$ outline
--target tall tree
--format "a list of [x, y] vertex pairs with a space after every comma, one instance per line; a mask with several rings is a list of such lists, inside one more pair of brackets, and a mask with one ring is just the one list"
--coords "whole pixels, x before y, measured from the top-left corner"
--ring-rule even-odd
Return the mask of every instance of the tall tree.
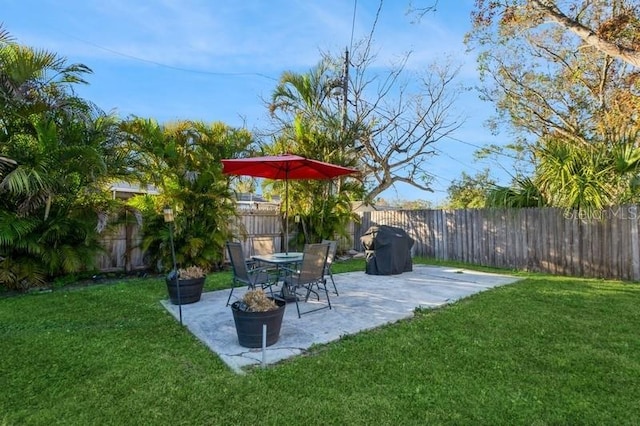
[[405, 68], [407, 57], [384, 75], [375, 75], [369, 70], [373, 67], [375, 56], [371, 54], [371, 46], [362, 47], [361, 56], [355, 56], [352, 79], [350, 86], [350, 121], [362, 149], [362, 166], [367, 188], [367, 199], [373, 200], [396, 183], [405, 183], [424, 191], [431, 191], [431, 175], [428, 170], [429, 160], [436, 155], [435, 144], [454, 133], [462, 123], [462, 119], [452, 113], [459, 91], [455, 81], [459, 68], [446, 61], [430, 65], [427, 71], [419, 75], [411, 75]]
[[[446, 60], [436, 64], [425, 64], [422, 71], [413, 74], [406, 67], [410, 52], [395, 64], [380, 64], [374, 50], [373, 40], [378, 19], [382, 11], [383, 1], [380, 1], [374, 24], [369, 35], [345, 55], [324, 55], [321, 65], [306, 76], [298, 76], [299, 84], [292, 81], [292, 86], [299, 88], [311, 88], [310, 97], [292, 96], [285, 90], [275, 90], [278, 97], [285, 93], [285, 100], [296, 99], [297, 111], [304, 109], [307, 119], [294, 122], [290, 115], [279, 122], [291, 123], [288, 128], [309, 126], [312, 116], [315, 122], [323, 122], [330, 140], [339, 143], [326, 151], [342, 157], [347, 161], [358, 158], [364, 184], [366, 201], [372, 202], [384, 191], [397, 183], [405, 183], [429, 192], [431, 177], [428, 170], [428, 160], [434, 156], [433, 144], [450, 135], [461, 125], [461, 119], [452, 112], [460, 87], [455, 84], [458, 68]], [[272, 110], [289, 108], [291, 104], [273, 99]]]
[[[362, 147], [362, 166], [369, 202], [397, 183], [405, 183], [424, 191], [431, 191], [431, 176], [428, 170], [428, 162], [435, 155], [434, 144], [455, 132], [462, 124], [462, 118], [453, 114], [453, 106], [462, 87], [455, 83], [459, 68], [447, 59], [422, 66], [422, 71], [412, 72], [405, 67], [412, 53], [407, 53], [394, 64], [380, 64], [375, 52], [374, 39], [378, 20], [382, 12], [384, 2], [380, 0], [376, 16], [369, 35], [359, 42], [351, 52], [348, 91], [347, 95], [349, 121], [356, 137]], [[432, 1], [430, 5], [413, 9], [420, 16], [434, 10], [437, 3]]]
[[[269, 107], [277, 129], [275, 143], [269, 148], [272, 153], [292, 152], [307, 157], [345, 166], [355, 166], [357, 162], [354, 149], [354, 139], [343, 126], [340, 100], [335, 91], [342, 85], [331, 62], [323, 59], [314, 69], [304, 74], [284, 72], [272, 95]], [[289, 217], [294, 217], [298, 219], [300, 243], [318, 241], [346, 233], [346, 224], [352, 217], [350, 200], [362, 196], [361, 185], [351, 180], [339, 178], [334, 181], [310, 181], [301, 180], [289, 182]], [[270, 184], [282, 195], [283, 182], [275, 181]]]
[[[587, 45], [609, 56], [622, 60], [640, 69], [640, 38], [637, 33], [640, 26], [640, 6], [634, 1], [573, 1], [551, 0], [476, 0], [476, 8], [473, 15], [475, 27], [488, 26], [498, 20], [502, 26], [512, 25], [520, 21], [528, 21], [530, 26], [538, 26], [549, 22], [558, 25], [562, 30], [571, 32], [577, 36]], [[589, 16], [589, 9], [599, 4], [611, 8], [611, 13], [599, 14], [594, 22]]]
[[[523, 136], [534, 135], [539, 138], [549, 135], [562, 138], [577, 144], [588, 144], [605, 138], [612, 128], [619, 132], [618, 126], [624, 123], [631, 128], [638, 126], [638, 116], [634, 112], [640, 106], [638, 73], [628, 64], [583, 42], [581, 38], [559, 25], [542, 25], [542, 12], [532, 3], [522, 1], [490, 2], [479, 0], [474, 17], [475, 28], [468, 36], [469, 46], [477, 48], [484, 96], [495, 102], [501, 114], [497, 121], [509, 122]], [[585, 27], [594, 28], [600, 34], [610, 34], [631, 45], [640, 42], [638, 32], [633, 30], [638, 24], [638, 16], [629, 14], [634, 11], [627, 0], [606, 1], [605, 0], [577, 2], [572, 9], [575, 19]], [[625, 25], [622, 15], [630, 22]]]
[[[613, 161], [612, 157], [620, 145], [629, 146], [620, 139], [621, 135], [637, 135], [640, 123], [637, 112], [640, 107], [640, 74], [634, 66], [634, 52], [640, 45], [640, 9], [636, 2], [626, 0], [540, 1], [511, 0], [497, 1], [478, 0], [473, 14], [474, 28], [467, 38], [469, 46], [477, 49], [484, 97], [495, 102], [499, 113], [491, 124], [497, 127], [504, 123], [516, 133], [518, 149], [528, 153], [535, 169], [532, 177], [527, 182], [535, 184], [547, 202], [564, 207], [599, 207], [601, 202], [614, 203], [635, 192], [629, 188], [611, 187], [612, 181], [619, 185], [628, 185], [634, 172], [627, 168], [624, 177], [608, 175], [595, 167], [608, 167]], [[569, 170], [573, 170], [573, 182], [591, 183], [581, 190], [564, 184]], [[569, 153], [577, 157], [571, 160], [594, 173], [587, 176], [577, 167], [566, 168]], [[561, 185], [551, 185], [548, 178], [553, 175], [566, 178]], [[561, 196], [551, 194], [552, 187], [570, 192]], [[615, 173], [616, 168], [608, 168], [610, 173]], [[612, 52], [612, 44], [619, 46]], [[559, 144], [569, 145], [565, 150]]]
[[476, 174], [475, 176], [471, 176], [463, 172], [461, 178], [452, 182], [448, 189], [448, 194], [447, 207], [456, 209], [475, 208], [480, 208], [485, 207], [487, 196], [490, 190], [495, 187], [496, 182], [489, 177], [489, 169]]

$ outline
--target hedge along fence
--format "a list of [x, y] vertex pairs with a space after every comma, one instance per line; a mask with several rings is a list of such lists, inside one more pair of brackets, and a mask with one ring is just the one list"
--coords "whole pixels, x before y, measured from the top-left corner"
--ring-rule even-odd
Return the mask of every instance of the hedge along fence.
[[[589, 214], [552, 208], [437, 210], [382, 211], [360, 213], [360, 223], [352, 223], [348, 229], [349, 239], [340, 241], [341, 249], [352, 248], [362, 252], [360, 237], [372, 225], [390, 225], [405, 229], [414, 240], [413, 255], [504, 268], [544, 272], [564, 275], [632, 280], [640, 280], [640, 208], [634, 205], [609, 208]], [[99, 265], [122, 271], [145, 268], [143, 255], [134, 247], [139, 241], [135, 224], [128, 228], [122, 227], [117, 234], [105, 240], [109, 249], [106, 258]], [[272, 237], [276, 251], [282, 246], [281, 216], [275, 211], [244, 210], [240, 212], [237, 225], [247, 233], [237, 239], [244, 244], [245, 253], [251, 253], [251, 237]]]

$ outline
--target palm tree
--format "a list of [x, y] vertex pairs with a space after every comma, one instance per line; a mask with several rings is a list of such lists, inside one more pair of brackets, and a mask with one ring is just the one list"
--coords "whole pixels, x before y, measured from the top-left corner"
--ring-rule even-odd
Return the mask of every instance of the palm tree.
[[489, 193], [487, 202], [490, 206], [513, 207], [530, 207], [547, 205], [570, 209], [597, 210], [618, 204], [635, 203], [640, 200], [640, 149], [638, 145], [640, 131], [627, 131], [620, 135], [616, 134], [609, 135], [602, 141], [597, 141], [578, 147], [561, 139], [550, 139], [542, 141], [534, 150], [536, 167], [533, 177], [516, 179], [513, 187], [499, 187]]
[[91, 70], [82, 65], [67, 65], [64, 59], [52, 53], [18, 45], [3, 30], [0, 34], [0, 158], [0, 264], [0, 284], [10, 287], [21, 288], [39, 284], [56, 275], [91, 269], [97, 252], [101, 249], [97, 229], [98, 218], [107, 214], [113, 206], [104, 187], [105, 183], [126, 171], [129, 159], [119, 142], [118, 118], [104, 114], [89, 103], [73, 95], [72, 85], [84, 81], [81, 76]]
[[129, 136], [130, 148], [137, 153], [138, 169], [145, 170], [147, 175], [142, 178], [149, 181], [161, 189], [161, 195], [154, 200], [142, 196], [132, 200], [133, 205], [143, 212], [143, 247], [154, 260], [164, 265], [165, 270], [170, 265], [169, 236], [160, 212], [165, 204], [171, 205], [175, 212], [175, 243], [177, 263], [181, 266], [197, 265], [206, 270], [219, 268], [223, 257], [225, 242], [230, 239], [232, 218], [235, 212], [235, 206], [227, 177], [222, 174], [221, 159], [234, 157], [251, 144], [251, 135], [245, 130], [234, 129], [220, 123], [209, 125], [200, 122], [182, 121], [162, 126], [153, 120], [137, 118], [125, 123], [124, 127]]
[[36, 49], [11, 42], [0, 43], [0, 106], [5, 116], [9, 114], [24, 118], [30, 113], [46, 111], [51, 111], [55, 108], [61, 111], [75, 111], [78, 106], [76, 97], [72, 96], [71, 87], [75, 84], [87, 84], [84, 75], [93, 72], [87, 66], [80, 64], [67, 64], [66, 59], [46, 50]]
[[[335, 91], [342, 87], [342, 80], [338, 78], [326, 59], [306, 74], [287, 72], [283, 73], [279, 83], [271, 97], [270, 112], [279, 126], [277, 139], [270, 148], [272, 153], [292, 152], [307, 157], [345, 166], [355, 167], [357, 160], [353, 151], [354, 138], [350, 137], [343, 127], [341, 105]], [[333, 238], [345, 229], [343, 225], [351, 219], [352, 215], [349, 199], [360, 186], [351, 184], [347, 185], [340, 178], [336, 188], [331, 181], [289, 181], [289, 211], [287, 217], [297, 217], [300, 237], [299, 244]], [[274, 190], [282, 193], [282, 181], [270, 182]]]
[[289, 117], [285, 117], [285, 123], [290, 124], [292, 117], [301, 116], [307, 122], [314, 122], [321, 126], [326, 119], [335, 116], [335, 109], [340, 107], [334, 92], [343, 85], [340, 80], [336, 78], [327, 61], [322, 61], [319, 65], [308, 72], [303, 74], [286, 71], [282, 74], [279, 83], [272, 93], [269, 108], [272, 117], [277, 117], [277, 113], [284, 113]]
[[541, 193], [545, 194], [551, 205], [559, 207], [582, 209], [601, 209], [615, 203], [619, 179], [619, 175], [613, 170], [611, 159], [601, 145], [595, 145], [579, 147], [559, 140], [551, 139], [535, 151], [538, 162], [535, 181]]
[[[93, 106], [73, 95], [72, 84], [86, 83], [82, 76], [92, 70], [81, 64], [67, 65], [65, 59], [51, 52], [35, 49], [15, 43], [10, 35], [0, 27], [0, 131], [0, 155], [6, 155], [21, 164], [10, 175], [4, 176], [3, 187], [15, 194], [25, 195], [20, 207], [22, 211], [35, 209], [45, 201], [49, 204], [55, 187], [48, 173], [61, 172], [50, 163], [56, 159], [49, 152], [61, 139], [60, 131], [74, 130], [92, 121]], [[9, 139], [15, 139], [18, 135], [27, 143], [27, 147]], [[37, 155], [39, 159], [19, 160], [25, 155]], [[68, 158], [79, 153], [69, 149], [67, 153]], [[64, 121], [67, 123], [64, 127], [58, 124]], [[64, 140], [64, 145], [70, 145], [69, 141]], [[12, 148], [17, 152], [10, 152]]]
[[514, 208], [539, 207], [543, 207], [548, 205], [546, 198], [540, 191], [536, 184], [531, 178], [525, 177], [519, 177], [514, 179], [514, 183], [511, 187], [495, 186], [488, 190], [485, 207]]

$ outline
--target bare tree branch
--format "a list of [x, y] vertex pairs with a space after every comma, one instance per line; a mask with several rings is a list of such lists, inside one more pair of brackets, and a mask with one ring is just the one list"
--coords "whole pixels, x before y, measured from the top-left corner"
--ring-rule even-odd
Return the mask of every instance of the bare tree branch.
[[640, 51], [611, 42], [596, 34], [594, 30], [585, 26], [561, 12], [559, 8], [552, 2], [545, 2], [538, 0], [530, 0], [532, 5], [542, 12], [546, 18], [579, 36], [584, 42], [602, 52], [622, 60], [636, 67], [640, 67]]
[[414, 15], [415, 17], [414, 23], [419, 21], [428, 13], [437, 11], [438, 0], [433, 0], [432, 5], [416, 7], [413, 2], [409, 2], [409, 9], [407, 13], [409, 15]]
[[[451, 111], [457, 96], [453, 89], [459, 68], [454, 68], [449, 62], [442, 66], [432, 66], [421, 79], [409, 78], [404, 69], [408, 59], [408, 54], [394, 68], [390, 69], [374, 91], [369, 90], [374, 81], [378, 81], [379, 75], [367, 79], [367, 71], [372, 58], [365, 58], [355, 70], [352, 88], [352, 100], [355, 112], [351, 119], [360, 130], [359, 140], [367, 154], [362, 159], [364, 173], [368, 181], [368, 198], [372, 200], [396, 183], [406, 183], [422, 190], [430, 190], [431, 176], [426, 165], [428, 160], [435, 155], [436, 151], [428, 147], [450, 134], [460, 127], [461, 123], [460, 117], [453, 117]], [[418, 81], [418, 87], [413, 87], [408, 83]]]

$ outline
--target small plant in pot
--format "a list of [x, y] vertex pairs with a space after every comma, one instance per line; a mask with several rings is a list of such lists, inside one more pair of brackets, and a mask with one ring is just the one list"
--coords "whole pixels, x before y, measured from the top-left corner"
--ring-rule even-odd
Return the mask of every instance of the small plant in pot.
[[[197, 266], [191, 266], [186, 268], [182, 268], [177, 271], [177, 277], [175, 269], [170, 272], [166, 279], [167, 287], [171, 302], [176, 305], [179, 304], [189, 304], [197, 302], [200, 300], [206, 278], [206, 274], [204, 270]], [[178, 295], [178, 284], [179, 286], [179, 298]]]
[[263, 325], [266, 325], [266, 347], [276, 343], [279, 337], [282, 321], [286, 305], [286, 301], [267, 296], [262, 289], [248, 290], [242, 299], [231, 304], [235, 324], [240, 346], [255, 348], [262, 347]]

